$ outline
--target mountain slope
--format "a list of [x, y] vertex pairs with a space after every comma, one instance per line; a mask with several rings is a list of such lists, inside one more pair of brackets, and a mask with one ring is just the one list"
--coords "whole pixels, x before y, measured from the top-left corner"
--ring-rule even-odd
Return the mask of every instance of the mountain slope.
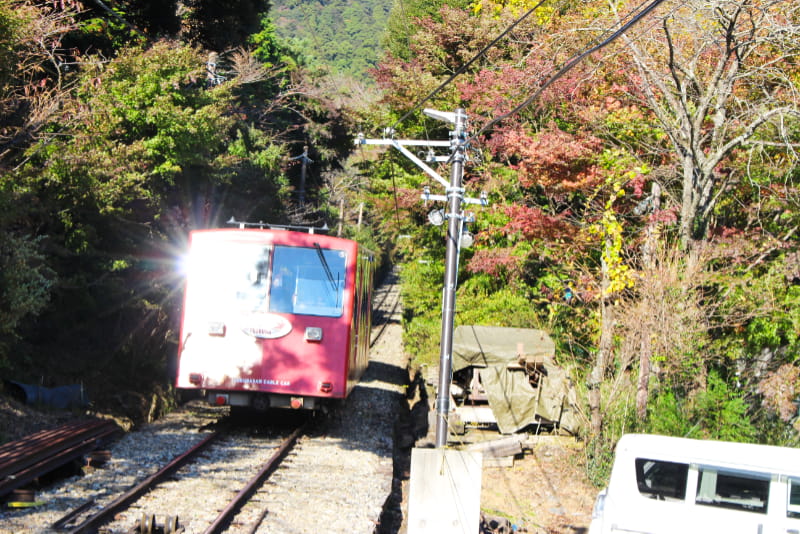
[[380, 43], [393, 0], [333, 0], [327, 1], [275, 0], [271, 12], [279, 36], [304, 55], [312, 67], [329, 68], [332, 73], [348, 75], [363, 81], [367, 79], [367, 70], [375, 65], [380, 55]]

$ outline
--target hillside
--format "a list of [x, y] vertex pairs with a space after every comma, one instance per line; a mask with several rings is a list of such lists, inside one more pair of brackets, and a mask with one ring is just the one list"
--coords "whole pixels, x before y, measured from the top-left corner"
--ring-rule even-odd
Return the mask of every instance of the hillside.
[[366, 71], [375, 65], [380, 55], [380, 43], [393, 0], [332, 0], [328, 2], [295, 0], [275, 0], [271, 12], [279, 36], [304, 55], [312, 67], [329, 67], [333, 73], [348, 75], [364, 81], [367, 77]]

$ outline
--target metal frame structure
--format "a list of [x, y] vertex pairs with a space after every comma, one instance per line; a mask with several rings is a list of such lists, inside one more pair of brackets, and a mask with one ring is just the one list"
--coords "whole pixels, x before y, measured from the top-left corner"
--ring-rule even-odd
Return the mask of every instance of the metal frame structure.
[[[444, 284], [442, 302], [442, 317], [438, 390], [436, 402], [436, 446], [440, 448], [446, 445], [448, 429], [448, 416], [450, 408], [450, 397], [449, 392], [452, 379], [452, 350], [459, 253], [463, 224], [470, 216], [462, 211], [462, 204], [488, 205], [487, 197], [483, 192], [478, 199], [465, 197], [465, 190], [462, 185], [464, 163], [467, 159], [466, 148], [468, 142], [467, 129], [468, 122], [465, 110], [458, 107], [454, 112], [446, 112], [429, 109], [422, 110], [427, 116], [453, 125], [454, 130], [450, 132], [450, 141], [425, 141], [399, 140], [389, 137], [394, 134], [393, 130], [386, 131], [387, 137], [382, 139], [367, 139], [360, 134], [355, 143], [361, 145], [376, 145], [391, 146], [397, 149], [445, 188], [445, 195], [432, 195], [426, 186], [422, 196], [423, 201], [446, 201], [448, 206], [444, 218], [448, 222], [446, 248]], [[450, 181], [445, 179], [407, 148], [411, 146], [429, 147], [428, 161], [452, 162]], [[450, 147], [451, 155], [447, 157], [435, 156], [432, 150], [436, 147]]]

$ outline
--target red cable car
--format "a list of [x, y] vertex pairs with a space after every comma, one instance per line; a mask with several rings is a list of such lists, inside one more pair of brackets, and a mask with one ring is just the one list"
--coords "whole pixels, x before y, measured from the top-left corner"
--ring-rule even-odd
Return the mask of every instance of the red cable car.
[[371, 303], [375, 256], [354, 241], [316, 233], [264, 227], [260, 224], [252, 228], [202, 230], [191, 232], [189, 250], [176, 384], [179, 390], [203, 390], [209, 403], [220, 405], [247, 406], [259, 409], [275, 408], [316, 409], [329, 400], [346, 398], [367, 367], [371, 327]]

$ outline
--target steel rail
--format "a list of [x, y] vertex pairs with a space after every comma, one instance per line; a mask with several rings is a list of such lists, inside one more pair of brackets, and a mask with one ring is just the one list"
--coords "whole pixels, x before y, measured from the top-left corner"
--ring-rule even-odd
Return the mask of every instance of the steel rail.
[[70, 462], [93, 450], [102, 442], [120, 430], [114, 422], [106, 420], [91, 421], [67, 424], [52, 430], [44, 431], [8, 444], [0, 449], [0, 497], [29, 483], [46, 473]]
[[[301, 425], [288, 436], [261, 469], [234, 498], [218, 516], [215, 520], [206, 530], [203, 534], [216, 534], [221, 533], [241, 507], [277, 468], [283, 459], [296, 442], [300, 435], [304, 432], [306, 425]], [[264, 514], [260, 517], [263, 519]]]
[[[392, 268], [384, 277], [380, 284], [381, 287], [392, 287], [397, 285], [398, 274], [395, 271], [396, 268]], [[381, 310], [388, 299], [391, 293], [388, 289], [380, 292], [383, 293], [381, 297], [380, 303], [376, 304], [373, 300], [373, 314]], [[396, 281], [390, 284], [389, 285], [388, 281], [393, 279]]]
[[390, 321], [389, 319], [395, 312], [399, 304], [400, 300], [398, 296], [395, 300], [391, 308], [388, 312], [382, 314], [384, 317], [379, 327], [377, 326], [375, 327], [380, 329], [371, 340], [369, 345], [371, 349], [382, 336]]
[[95, 531], [99, 526], [106, 522], [117, 512], [127, 506], [167, 476], [171, 475], [175, 471], [186, 463], [204, 449], [219, 436], [219, 433], [212, 433], [181, 455], [177, 457], [164, 467], [129, 490], [108, 505], [76, 527], [69, 531], [69, 534], [82, 534]]
[[81, 514], [95, 504], [95, 499], [90, 499], [70, 512], [51, 524], [50, 529], [55, 530], [60, 530], [66, 525], [71, 522], [74, 518]]

